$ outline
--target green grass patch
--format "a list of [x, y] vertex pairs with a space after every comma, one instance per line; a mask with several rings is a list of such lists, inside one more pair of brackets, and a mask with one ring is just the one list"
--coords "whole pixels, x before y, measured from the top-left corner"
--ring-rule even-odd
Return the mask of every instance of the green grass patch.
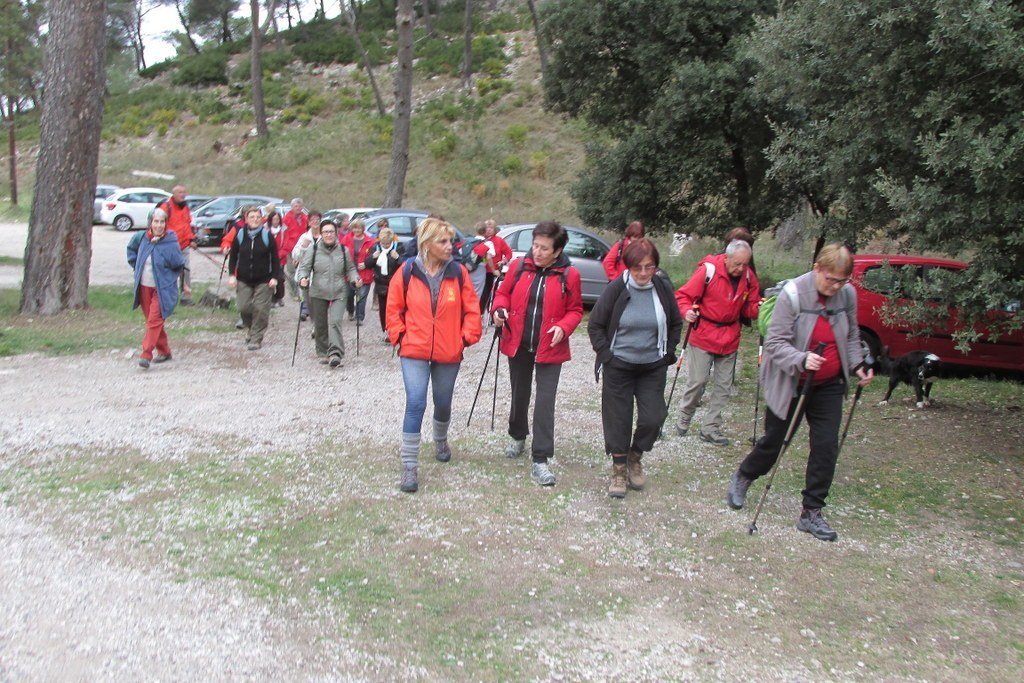
[[[69, 311], [53, 316], [23, 316], [18, 314], [21, 292], [15, 289], [0, 289], [0, 357], [37, 352], [52, 355], [80, 354], [102, 349], [137, 346], [145, 328], [140, 311], [132, 309], [132, 295], [130, 287], [110, 286], [94, 286], [89, 290], [89, 309]], [[199, 332], [228, 332], [233, 329], [234, 313], [197, 307], [179, 307], [166, 323], [172, 338]], [[193, 293], [197, 301], [202, 295], [204, 288], [198, 285]]]
[[24, 259], [16, 257], [6, 256], [0, 255], [0, 266], [24, 266]]

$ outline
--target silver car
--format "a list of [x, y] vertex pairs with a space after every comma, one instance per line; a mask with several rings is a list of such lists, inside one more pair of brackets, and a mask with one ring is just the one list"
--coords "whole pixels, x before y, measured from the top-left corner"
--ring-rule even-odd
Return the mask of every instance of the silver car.
[[[569, 238], [564, 251], [581, 276], [583, 303], [594, 304], [600, 296], [608, 282], [602, 261], [610, 249], [610, 245], [603, 239], [590, 231], [575, 226], [563, 226], [566, 230]], [[537, 223], [530, 224], [515, 224], [499, 226], [499, 235], [508, 243], [515, 257], [520, 257], [531, 249], [533, 240], [532, 232]]]
[[96, 186], [94, 194], [94, 210], [93, 223], [101, 223], [101, 213], [103, 209], [103, 200], [122, 189], [120, 186], [105, 184], [100, 184]]
[[279, 204], [283, 203], [284, 199], [257, 195], [227, 195], [217, 197], [192, 210], [192, 223], [198, 246], [214, 246], [219, 244], [221, 238], [234, 220], [233, 215], [240, 207], [251, 205], [263, 206], [269, 203]]

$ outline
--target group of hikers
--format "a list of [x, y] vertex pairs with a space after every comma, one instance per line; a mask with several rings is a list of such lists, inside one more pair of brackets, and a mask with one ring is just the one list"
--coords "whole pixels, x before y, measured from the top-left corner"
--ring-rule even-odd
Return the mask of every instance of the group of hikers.
[[[580, 275], [564, 252], [569, 235], [557, 221], [540, 221], [533, 230], [532, 250], [515, 260], [490, 221], [478, 225], [479, 238], [457, 246], [455, 228], [436, 214], [421, 221], [411, 241], [401, 244], [383, 220], [375, 238], [367, 235], [362, 220], [326, 221], [294, 199], [287, 215], [275, 218], [273, 207], [248, 207], [221, 244], [250, 351], [261, 348], [272, 305], [289, 291], [302, 302], [301, 315], [313, 317], [316, 354], [324, 364], [340, 366], [344, 353], [342, 302], [350, 320], [362, 324], [371, 283], [375, 288], [384, 340], [397, 349], [406, 394], [400, 444], [400, 491], [418, 491], [421, 432], [430, 390], [435, 459], [447, 463], [453, 456], [449, 435], [454, 388], [466, 348], [480, 342], [485, 315], [494, 327], [494, 342], [507, 358], [510, 381], [509, 440], [503, 455], [513, 459], [525, 455], [530, 434], [531, 479], [542, 487], [557, 484], [550, 461], [555, 454], [555, 407], [562, 364], [571, 359], [570, 339], [583, 318]], [[661, 435], [669, 407], [665, 397], [668, 370], [682, 353], [688, 367], [675, 433], [686, 438], [708, 382], [712, 384], [698, 436], [709, 445], [726, 446], [722, 413], [732, 387], [742, 323], [756, 319], [763, 299], [753, 263], [753, 237], [741, 227], [727, 233], [724, 252], [704, 257], [686, 283], [677, 289], [661, 268], [659, 251], [636, 220], [604, 258], [609, 282], [590, 314], [587, 331], [596, 356], [595, 377], [600, 383], [605, 450], [612, 460], [607, 495], [619, 499], [646, 486], [643, 458]], [[765, 430], [733, 474], [725, 496], [730, 509], [743, 509], [751, 482], [770, 472], [803, 417], [808, 422], [810, 450], [797, 528], [825, 541], [839, 538], [822, 514], [836, 465], [843, 402], [850, 381], [865, 386], [874, 375], [865, 362], [856, 319], [856, 298], [849, 282], [854, 263], [849, 249], [834, 243], [821, 249], [811, 271], [791, 281], [771, 314], [760, 371], [766, 405]], [[172, 359], [162, 321], [172, 312], [187, 264], [178, 234], [168, 228], [175, 206], [155, 210], [149, 230], [135, 235], [128, 247], [128, 260], [135, 270], [135, 306], [141, 306], [147, 322], [139, 364], [144, 367]]]

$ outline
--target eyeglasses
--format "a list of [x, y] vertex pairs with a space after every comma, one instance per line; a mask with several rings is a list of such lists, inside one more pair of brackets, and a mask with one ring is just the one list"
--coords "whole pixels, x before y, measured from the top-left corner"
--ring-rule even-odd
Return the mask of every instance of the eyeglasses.
[[653, 272], [657, 270], [658, 266], [655, 264], [648, 264], [646, 265], [639, 265], [631, 267], [629, 271], [640, 272]]
[[337, 233], [335, 229], [331, 228], [332, 229], [321, 229], [321, 234], [333, 234]]
[[844, 285], [851, 281], [851, 278], [837, 278], [827, 275], [823, 275], [829, 285]]

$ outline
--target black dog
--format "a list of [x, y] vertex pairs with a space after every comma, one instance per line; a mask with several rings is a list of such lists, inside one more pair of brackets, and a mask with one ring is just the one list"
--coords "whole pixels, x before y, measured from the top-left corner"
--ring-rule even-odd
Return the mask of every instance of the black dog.
[[934, 354], [922, 351], [914, 351], [894, 360], [889, 357], [887, 349], [883, 349], [878, 360], [879, 369], [889, 376], [889, 388], [884, 398], [879, 405], [886, 405], [894, 390], [901, 382], [913, 386], [915, 391], [917, 408], [921, 408], [930, 405], [930, 392], [934, 381], [938, 379], [941, 362], [940, 358]]

